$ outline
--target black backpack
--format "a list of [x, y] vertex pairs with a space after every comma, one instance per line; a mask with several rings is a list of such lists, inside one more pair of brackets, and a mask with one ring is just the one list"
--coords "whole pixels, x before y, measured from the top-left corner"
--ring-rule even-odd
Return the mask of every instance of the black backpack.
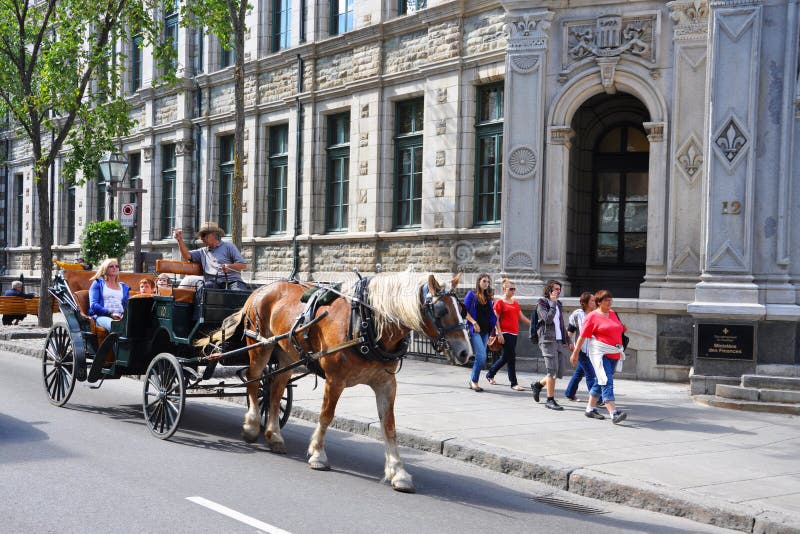
[[538, 306], [543, 299], [539, 299], [536, 306], [533, 311], [531, 319], [531, 323], [529, 333], [529, 339], [532, 343], [537, 344], [539, 343], [538, 328], [541, 322], [538, 316]]

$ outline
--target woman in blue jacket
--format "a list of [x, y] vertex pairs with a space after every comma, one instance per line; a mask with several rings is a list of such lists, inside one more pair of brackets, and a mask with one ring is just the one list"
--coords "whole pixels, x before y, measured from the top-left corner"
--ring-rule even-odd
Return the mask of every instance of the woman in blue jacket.
[[101, 263], [97, 272], [92, 278], [93, 282], [89, 291], [90, 314], [97, 324], [107, 330], [111, 330], [111, 320], [120, 320], [124, 312], [129, 296], [130, 287], [120, 281], [119, 270], [119, 262], [114, 258], [108, 258]]
[[490, 277], [485, 272], [478, 276], [475, 289], [468, 292], [464, 300], [464, 305], [467, 311], [467, 318], [470, 338], [472, 343], [475, 359], [469, 384], [470, 389], [476, 392], [480, 392], [484, 389], [478, 385], [478, 380], [486, 362], [488, 337], [494, 331], [497, 319], [493, 309], [493, 294]]

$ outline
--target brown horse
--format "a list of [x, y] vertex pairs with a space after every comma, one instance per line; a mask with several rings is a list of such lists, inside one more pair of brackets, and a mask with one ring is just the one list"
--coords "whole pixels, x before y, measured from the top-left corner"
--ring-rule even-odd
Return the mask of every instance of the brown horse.
[[[459, 363], [464, 363], [473, 354], [454, 290], [461, 275], [455, 276], [450, 291], [445, 291], [432, 275], [405, 273], [381, 273], [369, 279], [367, 289], [361, 299], [374, 318], [373, 337], [377, 342], [371, 351], [369, 343], [359, 344], [355, 341], [365, 334], [361, 318], [350, 327], [352, 294], [347, 298], [339, 298], [317, 310], [316, 317], [328, 313], [293, 339], [286, 338], [273, 345], [263, 346], [250, 350], [250, 363], [247, 375], [250, 382], [247, 388], [249, 407], [244, 419], [243, 438], [251, 443], [258, 438], [260, 423], [258, 408], [258, 380], [271, 357], [276, 357], [281, 368], [300, 359], [298, 345], [305, 352], [320, 355], [318, 363], [325, 376], [325, 390], [318, 424], [312, 436], [308, 451], [310, 468], [324, 471], [330, 468], [324, 445], [325, 434], [344, 388], [362, 384], [370, 386], [374, 390], [385, 441], [385, 477], [396, 491], [414, 492], [412, 477], [405, 469], [398, 451], [394, 414], [396, 387], [395, 373], [399, 366], [399, 360], [386, 355], [402, 351], [407, 334], [412, 330], [423, 332]], [[253, 293], [240, 312], [248, 328], [256, 330], [265, 338], [289, 332], [305, 308], [300, 296], [312, 285], [293, 281], [279, 281], [261, 288]], [[279, 402], [290, 378], [288, 371], [274, 376], [270, 387], [269, 410], [264, 436], [272, 452], [285, 453], [285, 444], [279, 426]], [[248, 337], [248, 344], [256, 343]]]

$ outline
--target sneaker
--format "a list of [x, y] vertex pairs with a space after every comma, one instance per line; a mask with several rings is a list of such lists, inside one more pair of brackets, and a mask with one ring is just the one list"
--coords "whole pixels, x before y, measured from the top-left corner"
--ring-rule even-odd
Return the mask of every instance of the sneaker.
[[613, 415], [612, 418], [612, 422], [615, 424], [619, 424], [627, 418], [627, 414], [623, 411], [619, 411]]
[[571, 396], [565, 396], [565, 399], [569, 400], [573, 402], [580, 402], [580, 398], [575, 395]]
[[548, 399], [546, 403], [545, 404], [546, 408], [553, 410], [559, 411], [563, 410], [563, 407], [558, 404], [555, 400], [556, 399]]
[[533, 393], [533, 397], [536, 403], [540, 402], [540, 393], [544, 386], [539, 382], [535, 382], [531, 384], [531, 388]]
[[592, 410], [590, 411], [585, 411], [585, 416], [588, 418], [603, 420], [606, 418], [596, 410]]

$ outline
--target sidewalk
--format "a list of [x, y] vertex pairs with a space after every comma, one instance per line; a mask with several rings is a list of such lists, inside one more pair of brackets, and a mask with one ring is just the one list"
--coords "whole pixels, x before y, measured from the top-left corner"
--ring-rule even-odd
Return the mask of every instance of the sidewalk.
[[[670, 514], [745, 532], [800, 533], [800, 419], [796, 416], [735, 411], [695, 404], [688, 394], [688, 385], [624, 380], [616, 380], [617, 404], [629, 414], [622, 426], [583, 417], [584, 402], [559, 401], [566, 409], [556, 413], [533, 401], [530, 391], [512, 392], [503, 371], [497, 376], [498, 386], [490, 386], [481, 376], [482, 394], [467, 389], [469, 369], [406, 359], [398, 378], [396, 421], [401, 445], [437, 453], [512, 475], [535, 479], [581, 495]], [[367, 386], [345, 389], [337, 408], [333, 427], [382, 439], [373, 394]], [[0, 329], [0, 350], [36, 355], [43, 346], [43, 339], [19, 339], [20, 335], [43, 335], [47, 331], [35, 328], [35, 319], [28, 318], [22, 326]], [[293, 417], [316, 421], [324, 388], [314, 389], [315, 379], [308, 377], [295, 383]], [[528, 385], [534, 377], [528, 373], [519, 373], [520, 384]], [[558, 382], [562, 394], [567, 379]], [[585, 388], [578, 395], [586, 399]], [[413, 476], [413, 461], [408, 467]]]

